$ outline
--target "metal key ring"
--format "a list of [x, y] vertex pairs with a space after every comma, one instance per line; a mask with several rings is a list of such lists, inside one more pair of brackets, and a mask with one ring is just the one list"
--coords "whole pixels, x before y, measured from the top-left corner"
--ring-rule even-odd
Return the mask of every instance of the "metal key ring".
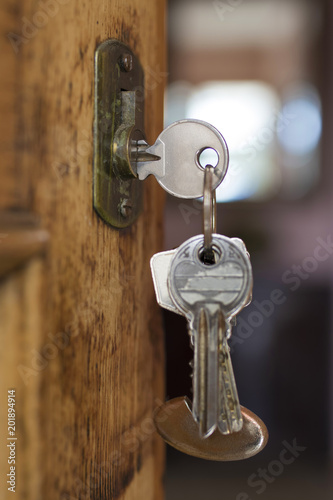
[[210, 251], [212, 250], [212, 234], [216, 232], [216, 192], [213, 188], [213, 182], [214, 168], [212, 165], [208, 165], [205, 167], [204, 180], [204, 186], [203, 209], [203, 221], [204, 243], [204, 249]]

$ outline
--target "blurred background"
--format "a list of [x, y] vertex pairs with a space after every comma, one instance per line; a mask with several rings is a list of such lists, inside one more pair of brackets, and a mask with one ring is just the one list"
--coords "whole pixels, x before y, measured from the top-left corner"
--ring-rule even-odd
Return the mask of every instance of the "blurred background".
[[[333, 185], [331, 164], [333, 116], [332, 88], [333, 82], [332, 36], [333, 16], [330, 1], [318, 0], [169, 0], [169, 82], [166, 94], [165, 126], [181, 118], [194, 118], [209, 121], [224, 135], [230, 150], [230, 164], [228, 174], [217, 192], [219, 233], [243, 239], [251, 255], [254, 277], [253, 303], [241, 312], [230, 343], [233, 363], [241, 403], [262, 418], [268, 427], [270, 438], [266, 449], [257, 456], [244, 462], [224, 463], [206, 462], [180, 453], [169, 447], [166, 474], [167, 500], [190, 498], [215, 500], [230, 499], [245, 500], [259, 497], [267, 499], [331, 499], [333, 492], [331, 475], [333, 448], [332, 334], [333, 238], [331, 221]], [[192, 358], [185, 320], [167, 311], [164, 316], [167, 348], [167, 398], [185, 395], [192, 396], [189, 362]], [[165, 249], [175, 248], [187, 238], [202, 232], [201, 201], [183, 201], [169, 196], [165, 211]], [[214, 164], [214, 151], [207, 151], [206, 161]], [[284, 455], [295, 459], [286, 465], [281, 459]], [[284, 452], [296, 444], [298, 450]], [[280, 299], [273, 303], [274, 292]]]

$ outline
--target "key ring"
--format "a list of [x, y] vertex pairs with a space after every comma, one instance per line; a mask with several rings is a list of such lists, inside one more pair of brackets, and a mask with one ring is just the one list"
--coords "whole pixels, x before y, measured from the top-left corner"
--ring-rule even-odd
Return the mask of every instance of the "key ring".
[[203, 211], [203, 221], [204, 243], [204, 249], [205, 257], [209, 259], [214, 258], [212, 247], [212, 234], [216, 232], [216, 192], [213, 188], [213, 181], [214, 167], [210, 165], [205, 166], [204, 183]]

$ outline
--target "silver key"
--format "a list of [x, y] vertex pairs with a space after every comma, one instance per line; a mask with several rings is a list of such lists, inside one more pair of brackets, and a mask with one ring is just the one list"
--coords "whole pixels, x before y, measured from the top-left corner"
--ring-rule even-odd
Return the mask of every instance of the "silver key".
[[179, 247], [171, 262], [168, 278], [169, 292], [172, 300], [188, 319], [190, 332], [193, 337], [194, 349], [193, 398], [193, 416], [198, 423], [201, 436], [207, 438], [217, 427], [224, 435], [242, 429], [242, 417], [227, 343], [227, 339], [231, 331], [230, 321], [250, 300], [252, 288], [252, 271], [249, 257], [239, 239], [236, 244], [232, 239], [219, 235], [213, 234], [213, 247], [217, 261], [212, 265], [205, 264], [199, 259], [203, 246], [203, 236], [197, 236], [188, 240]]
[[168, 310], [178, 314], [183, 315], [182, 311], [177, 308], [173, 302], [170, 296], [167, 284], [168, 274], [171, 261], [173, 257], [177, 251], [177, 249], [166, 251], [155, 254], [151, 259], [150, 263], [154, 287], [157, 301], [160, 306]]
[[[172, 259], [178, 249], [176, 249], [160, 252], [153, 255], [150, 261], [150, 265], [156, 298], [158, 304], [163, 308], [180, 315], [185, 316], [185, 313], [177, 308], [170, 295], [168, 285], [167, 283], [169, 270]], [[246, 252], [246, 248], [242, 240], [237, 238], [233, 238], [230, 240]], [[232, 326], [236, 326], [236, 316], [234, 316], [229, 320]], [[231, 334], [231, 329], [227, 337], [228, 339]]]
[[204, 149], [211, 148], [218, 153], [218, 162], [214, 169], [213, 190], [221, 183], [227, 171], [229, 159], [228, 149], [225, 140], [218, 130], [210, 124], [197, 120], [182, 120], [174, 123], [161, 132], [154, 145], [150, 146], [145, 150], [145, 154], [152, 155], [159, 160], [137, 162], [137, 173], [140, 180], [144, 180], [148, 175], [153, 174], [161, 186], [169, 193], [179, 198], [191, 199], [203, 196], [204, 174], [204, 169], [199, 162], [199, 155]]

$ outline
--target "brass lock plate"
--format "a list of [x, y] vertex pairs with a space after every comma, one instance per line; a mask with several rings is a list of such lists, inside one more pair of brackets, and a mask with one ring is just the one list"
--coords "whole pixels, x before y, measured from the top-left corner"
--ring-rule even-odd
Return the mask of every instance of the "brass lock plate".
[[94, 108], [94, 142], [93, 205], [95, 210], [105, 222], [116, 228], [124, 228], [132, 224], [141, 212], [143, 203], [143, 183], [138, 179], [129, 157], [131, 149], [128, 143], [130, 137], [142, 138], [141, 132], [144, 128], [144, 73], [139, 61], [130, 49], [122, 43], [116, 40], [107, 40], [98, 46], [95, 53], [95, 85]]

